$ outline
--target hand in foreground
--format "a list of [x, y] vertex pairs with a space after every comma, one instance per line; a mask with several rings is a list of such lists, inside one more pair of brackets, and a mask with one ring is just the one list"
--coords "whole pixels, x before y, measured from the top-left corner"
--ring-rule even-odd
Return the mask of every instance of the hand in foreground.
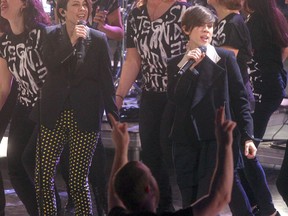
[[130, 139], [127, 126], [127, 123], [123, 123], [116, 121], [112, 114], [108, 114], [108, 116], [112, 125], [112, 140], [115, 146], [115, 150], [116, 152], [121, 151], [128, 151], [128, 147], [129, 145]]
[[225, 146], [232, 145], [233, 139], [233, 131], [236, 126], [236, 123], [230, 120], [225, 120], [225, 111], [223, 107], [221, 107], [217, 110], [215, 120], [215, 133], [218, 145], [223, 145]]
[[249, 140], [245, 142], [244, 151], [245, 156], [249, 159], [251, 159], [255, 158], [257, 150], [257, 149], [252, 140]]
[[99, 6], [97, 9], [94, 17], [93, 20], [94, 23], [97, 23], [97, 29], [102, 29], [103, 27], [106, 23], [106, 22], [108, 11], [104, 10], [100, 10]]

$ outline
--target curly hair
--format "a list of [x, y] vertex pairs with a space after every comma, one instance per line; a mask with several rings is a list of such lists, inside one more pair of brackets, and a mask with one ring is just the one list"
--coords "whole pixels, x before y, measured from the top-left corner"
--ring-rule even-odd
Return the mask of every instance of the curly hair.
[[[27, 7], [23, 8], [21, 12], [24, 20], [24, 30], [28, 32], [40, 24], [48, 25], [51, 23], [50, 19], [48, 15], [44, 10], [42, 3], [40, 0], [21, 0], [19, 1], [23, 1], [26, 6]], [[1, 16], [0, 17], [0, 31], [3, 32], [7, 32], [11, 31], [10, 25], [8, 20], [7, 20]]]
[[41, 23], [42, 24], [48, 25], [51, 23], [50, 19], [48, 15], [44, 10], [42, 3], [40, 0], [23, 0], [24, 3], [26, 3], [26, 7], [22, 11], [24, 19], [25, 30], [29, 31], [34, 28], [39, 24]]

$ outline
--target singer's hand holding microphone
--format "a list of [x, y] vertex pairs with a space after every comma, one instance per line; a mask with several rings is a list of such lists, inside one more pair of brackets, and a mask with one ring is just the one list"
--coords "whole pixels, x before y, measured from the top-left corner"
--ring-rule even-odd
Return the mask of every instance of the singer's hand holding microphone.
[[72, 43], [74, 47], [75, 44], [77, 59], [78, 63], [83, 63], [85, 54], [85, 40], [87, 37], [89, 30], [89, 29], [86, 25], [86, 21], [82, 20], [78, 21], [78, 22], [73, 31], [71, 39], [71, 43]]
[[201, 60], [205, 57], [206, 49], [208, 49], [204, 46], [201, 46], [197, 48], [191, 50], [186, 54], [188, 58], [190, 58], [180, 69], [178, 73], [178, 74], [182, 74], [181, 75], [193, 66], [194, 68], [199, 62], [203, 61]]
[[82, 40], [83, 41], [87, 36], [88, 32], [88, 27], [86, 25], [86, 21], [82, 20], [80, 20], [79, 22], [78, 20], [77, 26], [76, 24], [72, 34], [71, 39], [70, 39], [73, 46], [77, 44], [79, 42], [80, 44]]

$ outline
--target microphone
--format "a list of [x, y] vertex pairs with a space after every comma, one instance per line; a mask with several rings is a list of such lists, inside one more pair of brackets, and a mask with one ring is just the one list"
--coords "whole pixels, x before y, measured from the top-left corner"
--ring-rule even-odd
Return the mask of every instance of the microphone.
[[[189, 59], [180, 69], [178, 72], [179, 75], [181, 75], [189, 69], [196, 61], [193, 59]], [[202, 53], [206, 53], [207, 47], [205, 46], [199, 46], [201, 47], [197, 47], [201, 50]]]
[[[85, 42], [84, 38], [80, 37], [82, 38], [79, 38], [76, 46], [76, 50], [77, 62], [79, 63], [83, 63], [85, 54]], [[86, 21], [82, 20], [81, 20], [76, 24], [79, 25], [86, 25]]]

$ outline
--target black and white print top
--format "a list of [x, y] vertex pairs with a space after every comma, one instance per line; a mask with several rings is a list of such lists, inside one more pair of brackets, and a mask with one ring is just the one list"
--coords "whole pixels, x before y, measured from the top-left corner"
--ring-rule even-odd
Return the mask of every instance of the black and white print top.
[[181, 24], [181, 18], [189, 4], [176, 1], [163, 15], [154, 21], [150, 21], [146, 5], [144, 5], [139, 8], [134, 8], [129, 16], [127, 26], [127, 48], [137, 48], [138, 51], [141, 57], [141, 70], [144, 80], [143, 88], [145, 91], [162, 92], [167, 92], [167, 74], [166, 70], [167, 64], [167, 59], [171, 58], [185, 52], [186, 48], [187, 40], [186, 36], [182, 33]]
[[213, 36], [211, 44], [216, 47], [226, 46], [231, 47], [239, 50], [237, 56], [237, 62], [240, 68], [241, 73], [245, 84], [249, 81], [247, 61], [248, 63], [251, 59], [252, 55], [251, 41], [249, 31], [241, 14], [231, 13], [223, 19], [218, 22], [214, 29]]
[[25, 32], [19, 35], [15, 35], [11, 33], [3, 35], [0, 40], [0, 57], [6, 59], [8, 67], [14, 78], [18, 84], [18, 102], [26, 107], [30, 107], [34, 106], [38, 98], [38, 91], [44, 82], [45, 75], [47, 74], [47, 69], [44, 65], [41, 55], [41, 47], [42, 49], [41, 40], [41, 27], [33, 29], [29, 33]]
[[114, 11], [118, 8], [120, 7], [120, 5], [119, 0], [92, 0], [92, 17], [94, 17], [96, 12], [96, 8], [99, 7], [97, 6], [104, 7], [104, 10], [108, 11], [108, 14], [112, 13]]

